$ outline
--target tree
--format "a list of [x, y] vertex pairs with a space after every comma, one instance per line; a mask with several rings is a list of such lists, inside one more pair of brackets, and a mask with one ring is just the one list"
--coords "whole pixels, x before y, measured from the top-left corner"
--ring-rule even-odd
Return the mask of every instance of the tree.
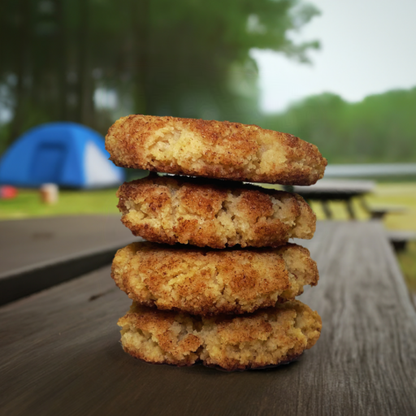
[[[0, 55], [5, 58], [0, 65], [0, 87], [5, 86], [9, 92], [13, 113], [10, 141], [14, 140], [22, 131], [40, 122], [56, 120], [70, 120], [82, 123], [103, 131], [116, 117], [128, 112], [223, 119], [252, 122], [257, 114], [256, 65], [249, 55], [251, 48], [273, 49], [301, 61], [307, 61], [307, 51], [319, 45], [315, 42], [296, 45], [289, 39], [290, 31], [300, 30], [318, 11], [312, 6], [303, 4], [298, 0], [175, 0], [77, 0], [3, 0], [0, 7], [0, 36], [8, 42], [0, 42]], [[118, 100], [117, 109], [100, 108], [93, 100], [98, 90], [114, 92]]]
[[367, 97], [363, 101], [355, 103], [346, 102], [339, 96], [327, 93], [306, 98], [290, 107], [282, 113], [265, 117], [260, 124], [264, 127], [280, 131], [289, 132], [301, 138], [317, 145], [322, 153], [330, 163], [409, 162], [416, 161], [416, 124], [413, 119], [416, 107], [416, 88], [408, 90], [397, 90]]

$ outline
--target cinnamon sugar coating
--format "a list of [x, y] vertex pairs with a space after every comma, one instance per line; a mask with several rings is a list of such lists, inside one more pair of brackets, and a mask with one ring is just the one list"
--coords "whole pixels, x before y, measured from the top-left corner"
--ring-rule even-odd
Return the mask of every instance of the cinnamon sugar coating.
[[254, 313], [241, 316], [220, 316], [209, 318], [199, 317], [177, 312], [159, 310], [138, 305], [134, 303], [127, 314], [118, 321], [121, 331], [121, 342], [125, 351], [135, 357], [153, 363], [164, 363], [185, 366], [201, 361], [208, 366], [215, 366], [229, 371], [263, 367], [285, 363], [298, 357], [307, 349], [311, 348], [319, 339], [322, 323], [318, 314], [299, 301], [291, 301], [272, 308], [258, 310]]
[[178, 310], [193, 314], [209, 316], [223, 313], [230, 314], [240, 314], [275, 305], [279, 302], [287, 301], [301, 294], [305, 285], [316, 286], [319, 276], [316, 264], [311, 258], [307, 249], [291, 244], [275, 249], [242, 249], [210, 250], [180, 246], [173, 247], [143, 242], [130, 244], [117, 252], [112, 265], [112, 276], [119, 288], [128, 294], [130, 298], [140, 304], [164, 310]]
[[312, 238], [316, 227], [316, 216], [306, 202], [298, 195], [254, 186], [221, 181], [174, 177], [161, 177], [151, 175], [147, 178], [125, 183], [120, 187], [117, 193], [119, 200], [118, 208], [123, 214], [122, 221], [136, 236], [140, 236], [149, 241], [170, 244], [178, 243], [195, 245], [201, 247], [206, 246], [219, 249], [236, 245], [256, 247], [276, 247], [284, 244], [291, 238], [299, 238], [308, 239]]
[[275, 183], [287, 185], [310, 185], [322, 178], [327, 162], [322, 156], [315, 145], [306, 142], [292, 135], [261, 128], [255, 125], [246, 125], [238, 123], [179, 118], [138, 115], [132, 115], [118, 119], [110, 128], [106, 137], [106, 148], [109, 152], [112, 160], [117, 166], [184, 175], [252, 182]]

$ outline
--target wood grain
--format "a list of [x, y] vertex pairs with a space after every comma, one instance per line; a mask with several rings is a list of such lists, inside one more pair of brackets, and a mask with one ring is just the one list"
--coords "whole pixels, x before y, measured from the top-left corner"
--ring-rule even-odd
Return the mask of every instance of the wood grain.
[[208, 415], [414, 415], [416, 411], [416, 316], [393, 253], [380, 225], [374, 222], [366, 223], [353, 222], [337, 223], [319, 223], [316, 237], [307, 244], [320, 269], [321, 280], [318, 286], [307, 291], [300, 299], [319, 312], [323, 319], [323, 333], [316, 346], [304, 354], [300, 361], [277, 369], [234, 373], [227, 373], [199, 366], [186, 368], [152, 365], [133, 359], [122, 351], [116, 321], [128, 308], [130, 303], [126, 296], [116, 288], [109, 276], [108, 267], [0, 308], [0, 414], [19, 415]]
[[60, 283], [110, 263], [117, 249], [137, 239], [121, 224], [119, 215], [90, 215], [82, 216], [41, 218], [7, 221], [0, 221], [0, 250], [2, 257], [0, 264], [0, 305], [20, 298]]
[[28, 269], [33, 269], [53, 261], [64, 259], [71, 255], [78, 256], [101, 247], [107, 248], [121, 242], [131, 241], [131, 232], [120, 223], [120, 215], [85, 215], [83, 216], [65, 216], [16, 220], [0, 221], [0, 248], [2, 255], [2, 260], [0, 264], [0, 277], [6, 274], [13, 274]]

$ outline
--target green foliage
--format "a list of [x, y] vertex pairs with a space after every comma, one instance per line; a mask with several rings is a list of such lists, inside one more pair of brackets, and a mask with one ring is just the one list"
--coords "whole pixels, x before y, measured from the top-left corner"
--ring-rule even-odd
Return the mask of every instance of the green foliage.
[[398, 260], [400, 265], [407, 285], [414, 298], [416, 297], [416, 241], [409, 242], [406, 250], [398, 254]]
[[[115, 117], [131, 112], [152, 114], [225, 119], [248, 122], [257, 121], [257, 70], [248, 53], [251, 48], [274, 49], [301, 61], [307, 61], [307, 50], [317, 47], [317, 43], [294, 44], [288, 36], [290, 31], [298, 30], [319, 12], [312, 6], [304, 4], [299, 0], [118, 0], [5, 0], [0, 3], [0, 37], [8, 42], [0, 42], [0, 87], [6, 86], [13, 115], [8, 132], [10, 141], [14, 139], [24, 130], [43, 121], [69, 120], [83, 123], [104, 132]], [[115, 91], [118, 99], [116, 111], [98, 107], [94, 100], [96, 89]]]
[[9, 135], [9, 130], [10, 126], [8, 123], [1, 126], [0, 124], [0, 154], [2, 154], [6, 149], [8, 139]]
[[403, 90], [392, 91], [377, 95], [370, 96], [357, 103], [347, 103], [339, 96], [329, 93], [310, 97], [292, 106], [282, 114], [266, 116], [261, 124], [264, 127], [293, 134], [317, 145], [323, 154], [330, 163], [404, 162], [414, 162], [416, 158], [416, 88], [407, 91]]

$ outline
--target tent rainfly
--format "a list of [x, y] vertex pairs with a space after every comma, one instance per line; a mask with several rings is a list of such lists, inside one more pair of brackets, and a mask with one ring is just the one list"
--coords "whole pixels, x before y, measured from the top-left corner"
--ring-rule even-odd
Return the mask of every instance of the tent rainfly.
[[54, 183], [63, 187], [86, 188], [95, 188], [115, 186], [123, 182], [125, 176], [123, 170], [115, 166], [108, 160], [109, 155], [105, 148], [103, 137], [91, 129], [75, 123], [65, 122], [57, 122], [44, 124], [27, 131], [9, 148], [0, 161], [0, 184], [14, 185], [20, 187], [37, 187], [45, 183]]

